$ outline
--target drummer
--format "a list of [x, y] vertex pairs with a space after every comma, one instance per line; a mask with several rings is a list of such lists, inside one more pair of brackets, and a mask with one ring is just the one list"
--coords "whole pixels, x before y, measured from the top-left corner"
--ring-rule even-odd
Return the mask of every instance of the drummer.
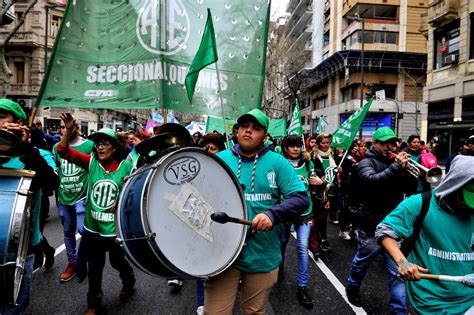
[[222, 273], [209, 279], [205, 284], [205, 297], [204, 314], [232, 314], [240, 279], [242, 279], [241, 290], [241, 308], [243, 314], [264, 314], [265, 306], [272, 288], [277, 281], [278, 269], [282, 259], [280, 250], [279, 229], [273, 229], [274, 225], [285, 222], [289, 222], [299, 217], [309, 206], [308, 196], [304, 186], [290, 163], [282, 156], [272, 151], [264, 145], [265, 138], [269, 124], [269, 119], [261, 110], [255, 109], [238, 118], [239, 127], [237, 136], [238, 144], [231, 149], [220, 152], [216, 154], [227, 163], [244, 187], [244, 191], [249, 218], [252, 222], [253, 230], [257, 232], [247, 238], [245, 246], [234, 264]]
[[114, 214], [120, 191], [124, 183], [123, 178], [131, 173], [133, 166], [131, 162], [125, 160], [126, 153], [118, 141], [116, 134], [112, 129], [104, 128], [93, 134], [94, 149], [91, 155], [82, 153], [74, 149], [69, 145], [75, 126], [75, 120], [70, 113], [62, 113], [61, 118], [66, 129], [57, 148], [58, 154], [64, 159], [81, 167], [89, 172], [85, 218], [83, 223], [84, 231], [79, 249], [80, 253], [76, 273], [81, 282], [85, 277], [83, 264], [87, 261], [88, 267], [89, 289], [87, 296], [88, 308], [86, 314], [95, 314], [100, 310], [103, 294], [101, 286], [103, 269], [105, 265], [106, 252], [109, 252], [109, 258], [111, 266], [120, 272], [123, 287], [118, 297], [122, 300], [130, 298], [134, 291], [135, 279], [133, 270], [125, 258], [120, 246], [115, 243], [116, 234], [115, 229]]
[[39, 149], [28, 143], [29, 135], [29, 129], [22, 124], [26, 121], [26, 114], [18, 103], [5, 99], [0, 99], [0, 128], [11, 132], [18, 136], [19, 140], [15, 146], [22, 147], [21, 157], [1, 158], [0, 165], [1, 168], [8, 168], [33, 170], [35, 173], [30, 189], [33, 193], [31, 200], [31, 233], [29, 240], [28, 252], [25, 264], [25, 269], [18, 297], [15, 305], [10, 305], [0, 299], [0, 314], [11, 314], [24, 313], [29, 301], [30, 294], [34, 260], [34, 254], [35, 247], [41, 243], [40, 222], [39, 218], [41, 205], [41, 188], [52, 189], [58, 185], [58, 177], [53, 169], [40, 154]]

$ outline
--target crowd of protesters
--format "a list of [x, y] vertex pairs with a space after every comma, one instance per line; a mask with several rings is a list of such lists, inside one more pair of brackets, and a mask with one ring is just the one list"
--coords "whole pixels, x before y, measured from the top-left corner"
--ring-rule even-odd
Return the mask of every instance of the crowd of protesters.
[[[407, 297], [417, 312], [445, 313], [448, 307], [458, 313], [473, 312], [474, 293], [470, 287], [454, 290], [452, 285], [419, 284], [412, 282], [420, 279], [419, 272], [433, 271], [451, 273], [458, 268], [467, 272], [473, 261], [450, 262], [448, 269], [423, 252], [431, 241], [432, 226], [422, 226], [420, 239], [411, 252], [401, 253], [396, 243], [411, 235], [421, 201], [421, 195], [429, 195], [431, 202], [427, 221], [447, 226], [443, 231], [447, 246], [436, 243], [436, 251], [468, 253], [472, 245], [474, 180], [473, 176], [474, 134], [460, 140], [446, 163], [446, 175], [438, 189], [422, 176], [416, 177], [407, 170], [413, 161], [432, 167], [426, 160], [435, 161], [433, 140], [427, 146], [417, 134], [401, 140], [389, 127], [378, 128], [369, 140], [355, 139], [347, 152], [331, 146], [331, 134], [320, 133], [306, 137], [290, 135], [281, 139], [273, 139], [267, 134], [269, 119], [262, 111], [253, 110], [241, 116], [228, 137], [216, 131], [191, 134], [192, 146], [199, 147], [224, 160], [239, 178], [246, 195], [257, 194], [272, 196], [268, 203], [247, 200], [248, 215], [254, 229], [262, 232], [248, 240], [241, 254], [234, 264], [222, 274], [197, 283], [197, 314], [232, 313], [236, 291], [241, 288], [243, 314], [262, 313], [274, 283], [286, 281], [284, 261], [295, 258], [297, 269], [296, 298], [303, 308], [313, 308], [315, 299], [309, 288], [309, 258], [322, 259], [333, 251], [327, 236], [327, 223], [338, 225], [340, 242], [356, 239], [358, 244], [347, 278], [346, 294], [349, 302], [356, 306], [364, 306], [359, 293], [365, 274], [373, 260], [379, 255], [383, 256], [388, 275], [390, 298], [389, 310], [393, 313], [402, 314], [407, 312]], [[41, 190], [41, 202], [37, 204], [38, 230], [29, 251], [37, 257], [33, 267], [50, 269], [54, 263], [54, 250], [41, 233], [49, 210], [49, 197], [56, 193], [59, 213], [62, 220], [68, 263], [59, 280], [64, 283], [77, 276], [81, 282], [88, 274], [87, 315], [100, 312], [103, 293], [101, 285], [106, 251], [110, 254], [111, 266], [119, 271], [123, 286], [118, 298], [126, 301], [135, 291], [135, 275], [119, 246], [115, 243], [114, 202], [107, 203], [105, 212], [92, 200], [99, 198], [91, 187], [103, 181], [112, 181], [117, 190], [113, 194], [116, 199], [126, 176], [136, 169], [140, 156], [135, 149], [142, 142], [154, 136], [146, 131], [119, 132], [106, 128], [97, 131], [87, 140], [81, 136], [78, 122], [68, 112], [61, 116], [61, 139], [44, 132], [40, 121], [36, 121], [29, 131], [20, 123], [27, 118], [14, 102], [0, 100], [0, 119], [9, 119], [5, 125], [31, 143], [30, 152], [21, 159], [22, 166], [35, 169], [27, 159], [42, 161], [36, 166], [40, 176], [49, 176], [53, 180]], [[21, 299], [15, 307], [21, 314], [28, 302], [31, 277], [25, 277]], [[291, 230], [296, 234], [296, 258], [284, 257]], [[275, 174], [273, 187], [264, 187], [259, 183], [270, 173]], [[182, 286], [182, 279], [171, 279], [167, 282], [177, 292]], [[76, 231], [83, 235], [78, 250], [75, 241]], [[460, 244], [454, 240], [459, 237], [467, 237], [471, 243]], [[439, 300], [446, 297], [452, 302], [445, 304]], [[1, 310], [11, 311], [3, 302]], [[10, 167], [5, 161], [2, 167]], [[56, 186], [49, 185], [59, 180]]]

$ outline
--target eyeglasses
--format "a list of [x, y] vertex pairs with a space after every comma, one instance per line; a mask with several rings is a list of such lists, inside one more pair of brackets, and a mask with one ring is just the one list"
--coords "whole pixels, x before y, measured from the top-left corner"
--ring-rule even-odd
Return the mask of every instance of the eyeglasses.
[[111, 144], [110, 142], [99, 142], [101, 143], [96, 143], [93, 145], [97, 148], [102, 147], [100, 146], [104, 147], [108, 147], [112, 145]]

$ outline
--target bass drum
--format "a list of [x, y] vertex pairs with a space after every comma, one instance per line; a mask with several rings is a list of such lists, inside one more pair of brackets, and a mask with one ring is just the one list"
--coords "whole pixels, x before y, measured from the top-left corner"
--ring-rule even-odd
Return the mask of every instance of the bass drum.
[[199, 148], [183, 148], [169, 154], [152, 164], [143, 166], [130, 176], [124, 186], [120, 196], [116, 218], [116, 228], [118, 240], [122, 245], [126, 256], [141, 270], [151, 275], [188, 278], [207, 278], [221, 273], [233, 263], [240, 253], [245, 240], [247, 227], [239, 224], [219, 224], [209, 219], [212, 212], [223, 211], [233, 217], [246, 218], [246, 208], [244, 198], [237, 178], [222, 160]]
[[14, 304], [18, 296], [24, 271], [29, 239], [30, 221], [30, 188], [32, 179], [34, 172], [24, 170], [8, 169], [0, 169], [0, 203], [3, 205], [0, 208], [0, 300], [9, 304]]

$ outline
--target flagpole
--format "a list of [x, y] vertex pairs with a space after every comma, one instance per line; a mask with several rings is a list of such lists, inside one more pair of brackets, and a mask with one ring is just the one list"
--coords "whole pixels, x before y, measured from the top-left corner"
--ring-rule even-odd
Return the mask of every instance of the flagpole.
[[222, 116], [224, 127], [224, 131], [225, 143], [227, 144], [228, 139], [227, 134], [227, 128], [226, 124], [225, 113], [224, 104], [222, 96], [220, 78], [220, 73], [218, 67], [218, 61], [217, 63], [216, 61], [215, 66], [217, 77], [218, 89], [218, 93], [221, 105]]

